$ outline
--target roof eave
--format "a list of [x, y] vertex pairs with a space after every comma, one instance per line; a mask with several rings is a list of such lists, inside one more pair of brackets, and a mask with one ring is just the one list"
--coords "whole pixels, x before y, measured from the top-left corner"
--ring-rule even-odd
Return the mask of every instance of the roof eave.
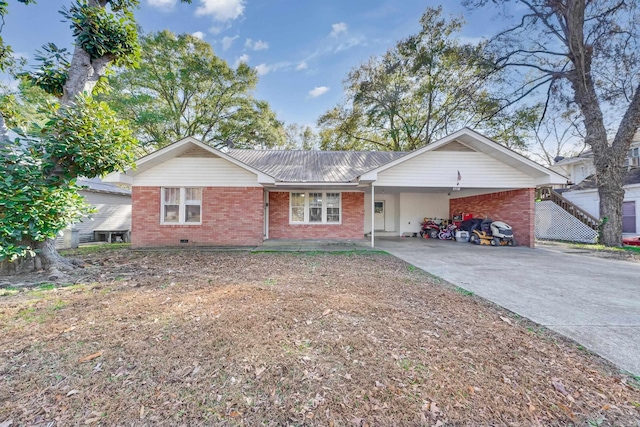
[[359, 182], [313, 182], [291, 181], [280, 181], [275, 183], [274, 187], [310, 187], [327, 186], [350, 187], [357, 187]]

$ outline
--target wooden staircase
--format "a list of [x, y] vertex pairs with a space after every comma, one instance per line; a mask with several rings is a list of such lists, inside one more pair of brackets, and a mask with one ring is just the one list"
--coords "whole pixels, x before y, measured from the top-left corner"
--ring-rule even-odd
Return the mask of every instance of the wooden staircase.
[[550, 187], [541, 187], [536, 190], [536, 200], [543, 201], [550, 200], [593, 230], [598, 231], [600, 221], [595, 217], [565, 198], [559, 193], [555, 191]]

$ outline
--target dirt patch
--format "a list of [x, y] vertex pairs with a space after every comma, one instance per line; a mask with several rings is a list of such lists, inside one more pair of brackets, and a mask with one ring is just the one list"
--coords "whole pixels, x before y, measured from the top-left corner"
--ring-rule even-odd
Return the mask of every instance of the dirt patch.
[[395, 258], [381, 254], [175, 253], [142, 253], [123, 250], [84, 256], [88, 266], [75, 278], [81, 283], [66, 287], [20, 291], [0, 299], [0, 422], [13, 420], [13, 426], [114, 425], [349, 425], [354, 426], [377, 425], [636, 425], [640, 417], [640, 390], [636, 379], [619, 374], [609, 364], [568, 341], [462, 291], [447, 286]]

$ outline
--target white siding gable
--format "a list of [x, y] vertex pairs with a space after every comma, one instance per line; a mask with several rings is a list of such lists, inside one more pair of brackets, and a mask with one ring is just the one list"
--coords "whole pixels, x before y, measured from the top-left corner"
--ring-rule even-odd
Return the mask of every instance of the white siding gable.
[[504, 188], [528, 188], [535, 187], [534, 178], [484, 153], [459, 151], [429, 151], [390, 168], [379, 173], [375, 185], [380, 186], [425, 187], [451, 187], [456, 185], [458, 170], [462, 178], [459, 185], [463, 188], [483, 188], [487, 187]]
[[174, 157], [150, 169], [140, 173], [134, 177], [134, 186], [191, 186], [232, 187], [262, 187], [258, 182], [257, 175], [218, 157]]

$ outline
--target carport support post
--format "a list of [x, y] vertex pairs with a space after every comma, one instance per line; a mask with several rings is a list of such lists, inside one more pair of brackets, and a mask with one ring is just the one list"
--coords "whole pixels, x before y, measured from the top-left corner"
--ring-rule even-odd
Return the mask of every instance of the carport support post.
[[371, 185], [371, 248], [375, 247], [374, 244], [374, 239], [375, 219], [374, 217], [375, 213], [375, 188], [373, 182]]

